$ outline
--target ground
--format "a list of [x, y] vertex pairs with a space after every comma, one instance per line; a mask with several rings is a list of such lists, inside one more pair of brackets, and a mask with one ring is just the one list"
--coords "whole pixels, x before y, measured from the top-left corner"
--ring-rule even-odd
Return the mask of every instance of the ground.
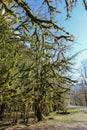
[[48, 117], [43, 121], [36, 123], [32, 125], [28, 124], [29, 125], [21, 125], [9, 126], [8, 122], [7, 124], [3, 122], [0, 122], [0, 130], [87, 130], [87, 113], [82, 110], [74, 108], [72, 108], [70, 109], [69, 110], [71, 114], [64, 115], [54, 112], [56, 113], [51, 113], [49, 117]]

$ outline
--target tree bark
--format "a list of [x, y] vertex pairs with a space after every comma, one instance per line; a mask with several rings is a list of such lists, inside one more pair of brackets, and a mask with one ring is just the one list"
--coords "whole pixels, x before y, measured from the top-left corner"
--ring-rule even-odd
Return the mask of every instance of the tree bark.
[[4, 110], [5, 108], [5, 106], [4, 102], [1, 106], [0, 104], [0, 119], [3, 119]]

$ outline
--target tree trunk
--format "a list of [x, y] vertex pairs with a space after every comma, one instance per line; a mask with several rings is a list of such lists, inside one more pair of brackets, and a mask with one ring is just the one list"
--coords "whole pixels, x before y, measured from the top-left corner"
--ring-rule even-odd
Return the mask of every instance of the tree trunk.
[[5, 108], [5, 104], [3, 103], [0, 107], [0, 119], [3, 119], [4, 110]]
[[42, 119], [42, 114], [39, 106], [36, 113], [36, 114], [38, 121], [41, 121]]
[[35, 111], [35, 115], [38, 121], [41, 121], [42, 119], [42, 114], [40, 106], [40, 104], [35, 103], [35, 109], [34, 107]]

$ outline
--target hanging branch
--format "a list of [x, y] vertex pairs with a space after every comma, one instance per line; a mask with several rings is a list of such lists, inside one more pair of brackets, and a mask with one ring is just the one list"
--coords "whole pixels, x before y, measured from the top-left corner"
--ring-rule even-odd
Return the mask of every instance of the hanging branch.
[[87, 10], [87, 2], [84, 0], [83, 1], [84, 5], [86, 10]]

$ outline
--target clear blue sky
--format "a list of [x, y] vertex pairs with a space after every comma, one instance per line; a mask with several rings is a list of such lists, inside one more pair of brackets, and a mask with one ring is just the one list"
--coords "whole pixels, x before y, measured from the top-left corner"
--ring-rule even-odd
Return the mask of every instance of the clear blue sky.
[[[64, 14], [60, 16], [61, 21], [60, 25], [65, 27], [67, 31], [74, 35], [75, 39], [75, 43], [74, 41], [73, 45], [74, 43], [73, 47], [74, 47], [72, 51], [72, 54], [80, 51], [81, 50], [86, 49], [87, 47], [87, 12], [84, 7], [84, 5], [82, 5], [82, 0], [79, 0], [79, 1], [76, 6], [73, 10], [71, 14], [72, 17], [69, 19], [65, 21], [64, 20], [62, 16], [64, 15]], [[80, 68], [81, 64], [83, 60], [87, 60], [87, 50], [85, 50], [76, 57], [76, 65], [73, 67], [76, 69]], [[76, 70], [74, 76], [76, 76], [78, 79], [79, 75], [78, 70], [77, 72]]]
[[[74, 34], [75, 38], [75, 44], [74, 42], [75, 46], [74, 47], [75, 51], [77, 51], [87, 48], [87, 12], [84, 8], [84, 6], [82, 6], [82, 0], [80, 0], [77, 5], [74, 9], [72, 13], [72, 15], [71, 20], [70, 18], [67, 22], [66, 20], [65, 26], [68, 31], [72, 34]], [[87, 51], [85, 51], [78, 56], [78, 60], [80, 60], [87, 59]]]

